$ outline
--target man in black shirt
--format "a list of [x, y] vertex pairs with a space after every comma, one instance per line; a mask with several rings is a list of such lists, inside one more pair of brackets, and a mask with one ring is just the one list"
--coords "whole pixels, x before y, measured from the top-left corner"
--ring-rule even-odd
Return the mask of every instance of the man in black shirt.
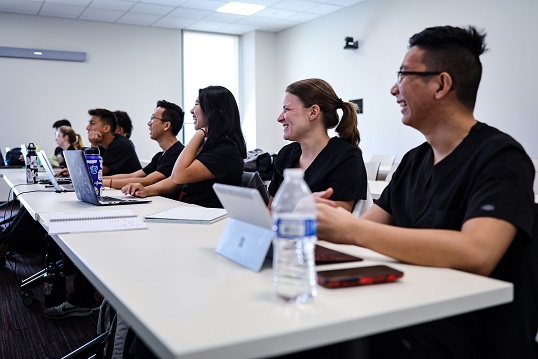
[[88, 139], [93, 146], [99, 146], [101, 155], [103, 159], [103, 175], [112, 175], [120, 173], [132, 173], [142, 168], [134, 148], [130, 141], [125, 137], [115, 133], [117, 122], [115, 114], [109, 110], [103, 109], [93, 109], [88, 111], [91, 117], [86, 128], [88, 132]]
[[475, 119], [473, 113], [482, 70], [479, 56], [486, 50], [484, 33], [473, 27], [463, 28], [445, 26], [429, 28], [411, 37], [408, 51], [400, 68], [397, 81], [391, 90], [401, 108], [402, 122], [425, 135], [427, 142], [408, 152], [403, 158], [391, 181], [375, 205], [359, 219], [331, 205], [327, 199], [332, 190], [319, 194], [318, 217], [318, 239], [365, 247], [407, 263], [429, 266], [451, 268], [512, 282], [514, 286], [514, 302], [495, 307], [414, 326], [375, 336], [370, 340], [371, 358], [538, 358], [538, 346], [535, 339], [538, 331], [538, 236], [533, 232], [536, 214], [533, 190], [534, 169], [531, 160], [519, 143], [506, 134]]
[[[163, 150], [155, 155], [148, 166], [128, 174], [118, 174], [103, 178], [103, 185], [120, 189], [125, 183], [137, 182], [150, 185], [170, 176], [177, 158], [184, 147], [182, 143], [175, 138], [183, 126], [184, 112], [178, 105], [162, 100], [157, 102], [157, 106], [148, 123], [150, 130], [150, 138], [157, 141]], [[46, 309], [44, 313], [46, 317], [53, 319], [60, 319], [72, 316], [84, 316], [91, 315], [95, 302], [94, 295], [95, 289], [87, 279], [83, 276], [81, 272], [77, 271], [74, 278], [74, 290], [69, 295], [66, 301], [58, 306]], [[179, 193], [175, 193], [174, 199], [178, 198]]]
[[[148, 122], [151, 139], [157, 141], [162, 150], [155, 155], [150, 163], [144, 168], [128, 174], [119, 174], [103, 177], [103, 185], [111, 188], [120, 189], [125, 185], [129, 183], [140, 183], [145, 186], [155, 183], [170, 176], [175, 163], [184, 146], [176, 137], [183, 125], [184, 117], [184, 111], [176, 104], [162, 100], [157, 102], [157, 106]], [[172, 195], [173, 199], [179, 199], [179, 192]]]

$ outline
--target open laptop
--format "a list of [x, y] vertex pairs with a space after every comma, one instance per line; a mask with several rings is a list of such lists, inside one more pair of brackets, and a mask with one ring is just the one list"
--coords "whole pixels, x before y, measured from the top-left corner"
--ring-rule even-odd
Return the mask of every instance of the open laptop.
[[[273, 237], [272, 224], [272, 218], [258, 190], [253, 188], [226, 185], [222, 184], [214, 184], [213, 187], [219, 199], [228, 213], [228, 223], [217, 246], [216, 252], [245, 267], [258, 272], [266, 259], [272, 259], [272, 251], [271, 246]], [[323, 264], [358, 261], [363, 259], [318, 245], [316, 245], [315, 254], [316, 265]]]
[[152, 202], [148, 199], [136, 198], [119, 198], [107, 196], [98, 196], [94, 188], [92, 178], [88, 168], [84, 154], [82, 150], [64, 150], [63, 153], [77, 197], [80, 200], [91, 204], [103, 206], [104, 205], [118, 205], [144, 203]]
[[[56, 191], [63, 192], [71, 192], [75, 191], [69, 178], [66, 183], [60, 184], [51, 165], [45, 152], [42, 150], [37, 152], [38, 158], [46, 173], [48, 178], [47, 178], [50, 183], [55, 189]], [[40, 178], [40, 182], [42, 182], [41, 180]]]

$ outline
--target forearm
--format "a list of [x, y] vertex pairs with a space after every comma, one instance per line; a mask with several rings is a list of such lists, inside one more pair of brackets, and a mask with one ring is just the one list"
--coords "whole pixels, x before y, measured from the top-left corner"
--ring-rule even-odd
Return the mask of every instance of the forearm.
[[146, 196], [168, 195], [172, 194], [178, 190], [179, 185], [175, 183], [169, 178], [164, 179], [151, 185], [144, 187], [146, 192]]
[[171, 177], [172, 181], [179, 184], [186, 183], [185, 178], [186, 178], [185, 173], [189, 167], [192, 165], [196, 158], [197, 153], [204, 142], [205, 134], [202, 130], [198, 130], [189, 142], [185, 147], [179, 156], [174, 166]]
[[511, 229], [506, 227], [499, 228], [498, 238], [483, 229], [479, 231], [473, 230], [465, 231], [434, 229], [420, 229], [402, 228], [359, 219], [353, 223], [353, 228], [347, 231], [352, 235], [351, 242], [357, 245], [362, 246], [404, 262], [420, 265], [451, 268], [487, 276], [491, 273], [508, 247], [515, 234], [515, 227]]

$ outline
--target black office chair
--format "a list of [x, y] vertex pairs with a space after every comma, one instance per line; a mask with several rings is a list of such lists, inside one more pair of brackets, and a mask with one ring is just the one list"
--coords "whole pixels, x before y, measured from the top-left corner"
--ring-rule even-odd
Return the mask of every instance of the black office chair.
[[257, 172], [243, 172], [242, 179], [242, 187], [254, 188], [259, 191], [266, 205], [268, 205], [269, 201], [269, 195], [267, 189], [264, 182], [261, 178], [260, 174], [256, 171]]

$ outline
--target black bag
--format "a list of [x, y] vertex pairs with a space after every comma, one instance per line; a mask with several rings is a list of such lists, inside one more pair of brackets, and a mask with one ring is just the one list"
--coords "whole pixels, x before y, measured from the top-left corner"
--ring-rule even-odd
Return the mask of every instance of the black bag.
[[43, 227], [29, 215], [25, 208], [21, 207], [17, 214], [10, 224], [6, 226], [6, 227], [2, 233], [0, 243], [5, 242], [7, 243], [7, 250], [11, 252], [24, 253], [36, 253], [43, 252], [46, 246], [46, 241], [47, 233]]
[[6, 161], [8, 166], [24, 166], [25, 164], [25, 160], [23, 159], [21, 160], [22, 153], [21, 148], [17, 147], [18, 148], [13, 148], [9, 151], [6, 154]]
[[274, 161], [277, 155], [273, 153], [266, 152], [260, 149], [256, 149], [248, 151], [247, 157], [245, 161], [244, 171], [249, 172], [259, 172], [260, 176], [264, 181], [271, 180], [272, 178]]

